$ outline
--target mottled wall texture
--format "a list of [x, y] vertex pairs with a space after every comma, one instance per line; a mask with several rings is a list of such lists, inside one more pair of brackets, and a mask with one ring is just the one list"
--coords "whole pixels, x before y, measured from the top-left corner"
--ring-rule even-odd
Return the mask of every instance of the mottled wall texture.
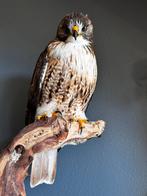
[[37, 1], [33, 0], [19, 1], [21, 0], [5, 1], [0, 0], [0, 112], [0, 148], [6, 146], [11, 139], [24, 125], [24, 115], [29, 82], [37, 59], [40, 53], [45, 47], [49, 41], [55, 37], [56, 29], [58, 22], [65, 14], [75, 10], [79, 10], [89, 14], [94, 23], [95, 37], [95, 46], [97, 55], [99, 72], [98, 81], [95, 93], [88, 107], [87, 114], [90, 120], [102, 119], [107, 121], [107, 126], [105, 132], [101, 138], [91, 140], [84, 144], [77, 146], [68, 146], [59, 152], [57, 177], [53, 186], [41, 185], [31, 190], [29, 184], [29, 176], [25, 181], [27, 196], [44, 196], [48, 195], [53, 196], [126, 196], [147, 196], [147, 2], [143, 1], [132, 1], [119, 0], [115, 1], [103, 0], [72, 1], [64, 0], [60, 1], [40, 0]]

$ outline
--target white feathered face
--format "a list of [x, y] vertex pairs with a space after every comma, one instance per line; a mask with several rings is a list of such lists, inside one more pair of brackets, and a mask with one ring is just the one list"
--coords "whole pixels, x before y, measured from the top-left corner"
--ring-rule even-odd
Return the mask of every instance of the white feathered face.
[[62, 41], [66, 41], [68, 38], [72, 36], [75, 40], [79, 37], [81, 37], [81, 36], [85, 39], [92, 41], [93, 35], [93, 26], [90, 19], [89, 19], [87, 15], [83, 15], [82, 13], [73, 13], [68, 15], [67, 15], [63, 18], [59, 24], [57, 32], [57, 38]]

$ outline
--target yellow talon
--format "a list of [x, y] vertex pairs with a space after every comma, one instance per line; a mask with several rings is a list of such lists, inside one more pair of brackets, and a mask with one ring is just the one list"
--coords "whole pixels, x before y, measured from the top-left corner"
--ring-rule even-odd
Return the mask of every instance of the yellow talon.
[[58, 113], [57, 112], [53, 112], [52, 115], [52, 117], [57, 117], [58, 115]]
[[47, 117], [47, 113], [44, 113], [44, 114], [36, 116], [36, 120], [43, 120]]
[[87, 121], [86, 119], [78, 119], [78, 121], [80, 129], [84, 128], [86, 126], [84, 126]]
[[57, 117], [62, 115], [60, 111], [57, 111], [52, 113], [52, 117]]

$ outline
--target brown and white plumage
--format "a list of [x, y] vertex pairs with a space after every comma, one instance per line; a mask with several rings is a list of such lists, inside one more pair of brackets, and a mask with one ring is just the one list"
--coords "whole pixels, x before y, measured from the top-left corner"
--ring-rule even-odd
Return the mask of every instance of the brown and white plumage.
[[[47, 47], [40, 56], [37, 63], [31, 82], [26, 116], [26, 124], [30, 123], [35, 120], [35, 116], [46, 115], [50, 117], [53, 112], [60, 111], [65, 119], [73, 118], [78, 120], [79, 119], [86, 119], [85, 110], [90, 99], [94, 91], [96, 85], [97, 75], [97, 68], [95, 55], [92, 47], [93, 43], [92, 39], [93, 35], [93, 27], [91, 21], [87, 15], [73, 13], [64, 17], [61, 21], [58, 27], [56, 39], [50, 42]], [[35, 186], [44, 182], [45, 183], [52, 184], [54, 181], [56, 172], [56, 168], [57, 150], [54, 150], [36, 154], [33, 161], [31, 175], [31, 186]]]

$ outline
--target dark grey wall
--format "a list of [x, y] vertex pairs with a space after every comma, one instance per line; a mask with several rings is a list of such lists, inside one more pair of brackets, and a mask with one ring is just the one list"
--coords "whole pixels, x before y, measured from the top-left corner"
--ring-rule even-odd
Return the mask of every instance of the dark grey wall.
[[39, 1], [32, 0], [20, 1], [21, 0], [5, 1], [0, 0], [0, 5], [0, 99], [0, 145], [2, 149], [10, 140], [24, 125], [24, 113], [27, 96], [27, 90], [35, 63], [40, 53], [44, 48], [50, 39], [54, 38], [58, 22], [65, 14], [73, 10], [81, 10], [85, 13], [89, 14], [93, 20], [95, 31], [95, 40], [97, 55], [99, 66], [99, 79], [96, 90], [87, 112], [88, 117], [92, 120], [103, 119], [107, 121], [107, 127], [103, 136], [99, 139], [94, 139], [82, 145], [76, 146], [69, 146], [60, 151], [58, 162], [58, 170], [55, 184], [51, 186], [47, 185], [42, 185], [32, 190], [29, 186], [29, 178], [26, 179], [26, 187], [27, 195], [43, 196], [48, 195], [54, 196], [58, 195], [65, 196], [116, 196], [147, 196], [147, 100], [147, 3], [144, 1], [111, 1], [107, 0], [71, 1], [66, 0], [58, 1], [57, 0], [51, 1], [47, 0]]

